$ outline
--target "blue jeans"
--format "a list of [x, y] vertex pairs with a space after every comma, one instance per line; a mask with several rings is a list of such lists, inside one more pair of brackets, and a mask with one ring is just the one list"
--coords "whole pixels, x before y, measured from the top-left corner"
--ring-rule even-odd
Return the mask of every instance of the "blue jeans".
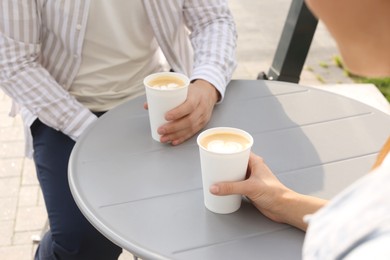
[[34, 160], [40, 185], [42, 190], [49, 218], [50, 228], [41, 241], [35, 255], [35, 260], [72, 259], [95, 260], [100, 259], [104, 260], [117, 259], [123, 250], [106, 238], [92, 226], [82, 214], [75, 203], [70, 191], [67, 174], [69, 157], [75, 142], [66, 135], [47, 126], [37, 119], [31, 127], [33, 136]]

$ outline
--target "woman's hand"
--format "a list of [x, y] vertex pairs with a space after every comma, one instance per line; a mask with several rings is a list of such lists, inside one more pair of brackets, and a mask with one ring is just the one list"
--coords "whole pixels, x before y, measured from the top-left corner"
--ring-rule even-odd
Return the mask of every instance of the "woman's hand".
[[307, 225], [302, 218], [307, 214], [312, 214], [325, 204], [325, 200], [297, 193], [288, 188], [280, 182], [264, 162], [262, 158], [252, 153], [250, 156], [247, 175], [247, 179], [243, 181], [218, 183], [210, 186], [210, 192], [215, 195], [221, 195], [240, 194], [246, 196], [260, 212], [275, 222], [286, 223], [306, 231]]

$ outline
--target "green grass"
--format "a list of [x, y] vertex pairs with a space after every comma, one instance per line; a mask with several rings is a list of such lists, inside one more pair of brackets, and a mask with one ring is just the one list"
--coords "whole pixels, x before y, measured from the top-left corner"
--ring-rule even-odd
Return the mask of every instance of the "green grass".
[[320, 82], [323, 83], [325, 83], [325, 81], [323, 77], [319, 75], [316, 75], [316, 79]]
[[380, 78], [370, 78], [362, 77], [354, 75], [347, 70], [344, 66], [342, 60], [339, 56], [334, 56], [333, 59], [334, 63], [339, 67], [344, 70], [344, 73], [358, 83], [370, 83], [375, 85], [381, 92], [386, 98], [390, 103], [390, 77]]
[[371, 83], [375, 85], [381, 92], [386, 98], [390, 103], [390, 77], [382, 78], [366, 78], [362, 77], [352, 76], [352, 77], [356, 82], [363, 83]]
[[325, 62], [323, 61], [318, 64], [323, 68], [325, 68], [325, 69], [329, 67], [329, 65]]
[[341, 59], [341, 57], [336, 55], [336, 56], [333, 57], [333, 61], [337, 67], [342, 68], [340, 69], [344, 69], [343, 63]]

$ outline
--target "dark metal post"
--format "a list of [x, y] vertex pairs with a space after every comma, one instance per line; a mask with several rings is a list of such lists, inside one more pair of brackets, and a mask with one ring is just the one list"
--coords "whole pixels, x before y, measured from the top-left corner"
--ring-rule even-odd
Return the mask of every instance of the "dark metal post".
[[277, 48], [270, 70], [266, 76], [268, 79], [298, 83], [300, 79], [300, 75], [308, 53], [318, 22], [318, 21], [312, 14], [305, 4], [304, 0], [292, 0], [292, 1]]

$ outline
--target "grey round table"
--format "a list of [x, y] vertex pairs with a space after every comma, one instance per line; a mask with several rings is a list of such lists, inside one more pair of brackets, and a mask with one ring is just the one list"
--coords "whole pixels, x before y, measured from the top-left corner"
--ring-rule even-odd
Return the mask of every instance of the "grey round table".
[[[69, 179], [72, 193], [80, 209], [92, 224], [107, 237], [123, 248], [144, 259], [300, 259], [304, 235], [302, 231], [286, 225], [272, 222], [262, 215], [244, 199], [242, 206], [237, 212], [225, 216], [213, 213], [204, 208], [198, 148], [196, 144], [196, 136], [181, 145], [175, 147], [157, 142], [151, 138], [147, 111], [142, 108], [146, 97], [140, 97], [115, 108], [104, 115], [86, 131], [77, 143], [72, 153], [69, 165]], [[206, 128], [218, 126], [228, 126], [241, 128], [251, 133], [254, 138], [253, 151], [262, 156], [281, 181], [296, 191], [325, 198], [331, 198], [355, 180], [368, 172], [378, 152], [390, 133], [390, 116], [359, 102], [331, 93], [290, 83], [254, 80], [234, 80], [229, 84], [224, 102], [216, 106], [212, 119]]]

